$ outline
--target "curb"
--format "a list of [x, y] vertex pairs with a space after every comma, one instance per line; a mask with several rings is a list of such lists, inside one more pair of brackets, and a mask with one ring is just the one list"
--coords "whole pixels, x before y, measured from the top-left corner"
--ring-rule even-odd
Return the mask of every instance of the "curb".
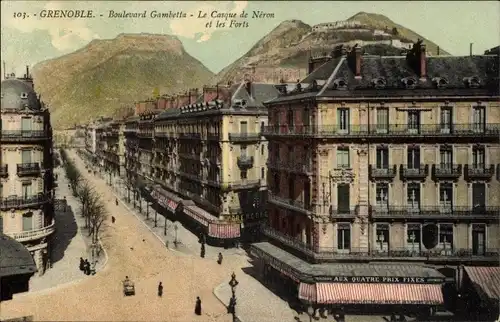
[[[213, 293], [216, 298], [223, 304], [223, 306], [227, 308], [228, 307], [228, 303], [227, 305], [222, 298], [223, 297], [219, 295], [220, 290], [224, 285], [225, 287], [225, 283], [222, 283], [220, 284], [214, 288], [212, 293]], [[236, 319], [240, 322], [244, 322], [244, 321], [240, 316], [236, 314]]]

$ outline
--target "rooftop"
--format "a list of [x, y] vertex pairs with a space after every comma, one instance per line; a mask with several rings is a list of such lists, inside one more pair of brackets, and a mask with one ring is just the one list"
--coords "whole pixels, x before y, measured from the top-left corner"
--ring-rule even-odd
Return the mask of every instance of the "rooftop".
[[0, 277], [6, 276], [28, 274], [34, 274], [37, 270], [35, 263], [29, 251], [19, 242], [3, 234], [0, 234]]

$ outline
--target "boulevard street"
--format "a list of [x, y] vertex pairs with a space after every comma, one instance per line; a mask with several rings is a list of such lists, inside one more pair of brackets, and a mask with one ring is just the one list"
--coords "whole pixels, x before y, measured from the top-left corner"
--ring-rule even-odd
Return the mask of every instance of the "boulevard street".
[[[101, 238], [109, 259], [105, 268], [94, 276], [51, 290], [17, 296], [11, 301], [1, 303], [0, 312], [1, 319], [32, 315], [35, 321], [64, 320], [79, 321], [159, 321], [231, 321], [231, 316], [227, 314], [226, 309], [212, 293], [213, 289], [224, 280], [228, 280], [231, 273], [244, 265], [245, 258], [236, 256], [222, 265], [218, 265], [215, 260], [205, 260], [192, 256], [179, 256], [169, 250], [134, 217], [130, 215], [121, 203], [117, 207], [114, 202], [115, 197], [104, 181], [95, 178], [86, 172], [83, 161], [73, 151], [68, 151], [69, 157], [74, 159], [76, 165], [82, 174], [103, 198], [110, 216], [103, 225]], [[123, 296], [122, 281], [126, 275], [135, 282], [136, 296]], [[193, 313], [197, 295], [202, 299], [202, 316], [197, 316]], [[157, 285], [161, 281], [164, 287], [162, 299], [157, 296]], [[111, 214], [116, 218], [116, 222], [111, 224]]]

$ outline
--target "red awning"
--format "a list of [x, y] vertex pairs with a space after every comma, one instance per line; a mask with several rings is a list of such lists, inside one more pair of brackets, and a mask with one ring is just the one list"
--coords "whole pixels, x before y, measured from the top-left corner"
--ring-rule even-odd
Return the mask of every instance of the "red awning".
[[491, 299], [500, 299], [500, 267], [464, 267], [465, 270], [471, 281], [475, 284]]
[[210, 223], [208, 228], [208, 234], [210, 237], [221, 238], [221, 239], [234, 238], [240, 237], [240, 224], [215, 223]]
[[323, 304], [419, 304], [438, 305], [443, 304], [443, 296], [441, 288], [441, 284], [387, 284], [365, 283], [316, 283], [317, 293], [317, 302]]
[[184, 213], [192, 218], [206, 227], [208, 227], [209, 223], [214, 219], [210, 218], [211, 216], [215, 219], [217, 218], [208, 214], [210, 217], [208, 217], [206, 211], [196, 206], [185, 206], [184, 209]]
[[151, 197], [155, 199], [159, 205], [174, 212], [175, 212], [178, 206], [179, 206], [179, 202], [177, 202], [173, 199], [177, 197], [167, 195], [168, 193], [163, 189], [156, 187], [152, 190], [151, 195]]
[[316, 284], [299, 283], [299, 287], [298, 294], [298, 298], [305, 301], [315, 303], [317, 300], [317, 295]]

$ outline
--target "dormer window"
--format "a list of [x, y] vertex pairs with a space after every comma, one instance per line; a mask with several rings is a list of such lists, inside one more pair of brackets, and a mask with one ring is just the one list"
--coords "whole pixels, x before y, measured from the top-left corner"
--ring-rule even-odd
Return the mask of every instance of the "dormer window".
[[474, 77], [470, 77], [464, 78], [464, 81], [465, 85], [469, 88], [477, 88], [479, 87], [481, 83], [480, 79], [476, 76], [472, 76]]
[[302, 89], [302, 87], [300, 83], [297, 83], [296, 86], [296, 90], [300, 92]]
[[445, 88], [448, 84], [448, 80], [446, 78], [442, 77], [436, 77], [432, 79], [433, 82], [437, 88]]
[[26, 92], [22, 92], [20, 96], [22, 99], [27, 99], [28, 98], [28, 94]]
[[405, 88], [410, 89], [414, 89], [416, 87], [417, 83], [415, 79], [411, 77], [407, 77], [402, 79], [402, 83], [404, 84]]
[[380, 77], [372, 79], [372, 83], [375, 88], [380, 89], [385, 88], [386, 84], [386, 80], [384, 78]]
[[347, 88], [347, 82], [342, 78], [338, 78], [340, 79], [335, 79], [333, 83], [334, 85], [334, 89], [343, 89]]

